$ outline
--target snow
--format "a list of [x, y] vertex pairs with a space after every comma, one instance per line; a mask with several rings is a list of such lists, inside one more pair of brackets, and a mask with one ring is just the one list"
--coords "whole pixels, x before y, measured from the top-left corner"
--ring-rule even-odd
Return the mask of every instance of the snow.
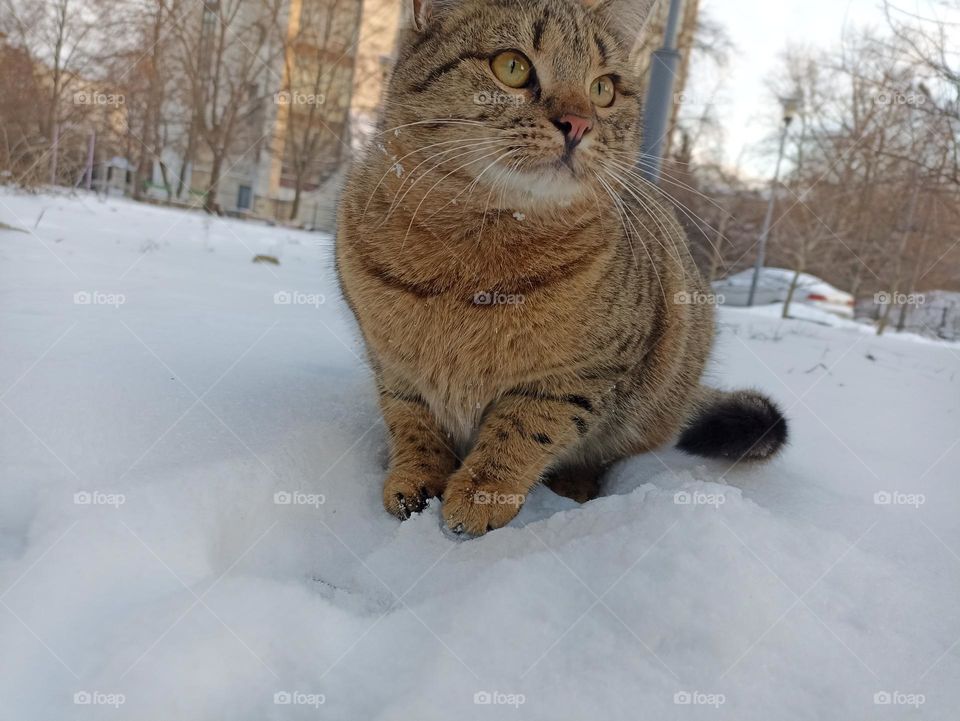
[[[734, 467], [685, 457], [670, 448], [617, 464], [601, 497], [581, 507], [539, 488], [511, 527], [465, 542], [442, 532], [437, 506], [401, 525], [379, 507], [386, 439], [358, 335], [336, 288], [330, 237], [114, 200], [0, 192], [0, 221], [28, 232], [0, 231], [0, 717], [12, 719], [234, 719], [658, 719], [954, 719], [960, 698], [960, 568], [957, 482], [960, 346], [874, 336], [849, 321], [781, 320], [772, 309], [720, 309], [721, 332], [711, 375], [719, 385], [761, 387], [780, 400], [792, 420], [793, 443], [772, 465]], [[256, 254], [276, 255], [281, 266], [251, 263]]]
[[[877, 331], [875, 323], [867, 319], [844, 318], [835, 313], [822, 310], [814, 305], [795, 302], [791, 303], [789, 315], [791, 319], [802, 320], [826, 326], [845, 329], [851, 332], [875, 336]], [[914, 332], [896, 332], [895, 328], [889, 327], [883, 341], [894, 343], [905, 342], [929, 344], [956, 352], [960, 351], [960, 342], [941, 340], [930, 335], [932, 328], [928, 325], [920, 328], [927, 331], [927, 335]], [[781, 318], [783, 313], [783, 303], [771, 303], [750, 309], [751, 315], [775, 319]]]

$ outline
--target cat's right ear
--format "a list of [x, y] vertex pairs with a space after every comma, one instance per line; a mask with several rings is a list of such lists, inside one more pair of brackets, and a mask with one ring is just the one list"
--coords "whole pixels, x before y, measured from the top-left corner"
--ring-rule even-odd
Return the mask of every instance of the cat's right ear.
[[407, 8], [406, 12], [408, 16], [407, 21], [407, 25], [418, 32], [423, 32], [428, 25], [433, 13], [435, 2], [434, 0], [405, 0], [404, 4]]

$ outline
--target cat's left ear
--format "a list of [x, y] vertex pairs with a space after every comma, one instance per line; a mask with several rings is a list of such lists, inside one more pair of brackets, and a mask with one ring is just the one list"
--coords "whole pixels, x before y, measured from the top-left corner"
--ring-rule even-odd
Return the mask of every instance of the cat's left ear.
[[609, 27], [622, 37], [632, 46], [636, 45], [648, 22], [655, 12], [660, 0], [581, 0], [582, 4], [605, 18]]
[[443, 10], [454, 4], [452, 0], [404, 0], [405, 10], [407, 16], [407, 25], [418, 32], [423, 32], [436, 17]]

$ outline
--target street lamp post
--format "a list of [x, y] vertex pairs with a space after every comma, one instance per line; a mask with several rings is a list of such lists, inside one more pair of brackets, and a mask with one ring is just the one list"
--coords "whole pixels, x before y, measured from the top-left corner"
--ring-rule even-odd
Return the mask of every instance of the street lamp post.
[[798, 113], [800, 102], [797, 98], [786, 98], [780, 100], [783, 107], [783, 121], [775, 172], [771, 185], [770, 196], [762, 230], [759, 240], [759, 247], [747, 305], [753, 307], [761, 271], [765, 264], [766, 248], [770, 233], [784, 152], [789, 128]]
[[665, 141], [669, 128], [670, 112], [674, 101], [673, 94], [674, 83], [681, 56], [677, 48], [677, 37], [683, 0], [671, 0], [664, 35], [664, 44], [652, 57], [646, 106], [644, 113], [641, 158], [641, 174], [652, 183], [658, 184], [660, 179]]

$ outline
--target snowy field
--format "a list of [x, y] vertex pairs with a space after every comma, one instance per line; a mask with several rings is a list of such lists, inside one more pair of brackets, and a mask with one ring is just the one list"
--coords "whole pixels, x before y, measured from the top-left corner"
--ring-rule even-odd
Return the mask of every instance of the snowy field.
[[[723, 310], [713, 379], [723, 386], [759, 386], [781, 401], [792, 421], [793, 444], [773, 465], [752, 469], [687, 458], [670, 449], [621, 463], [606, 481], [605, 496], [580, 508], [539, 488], [514, 524], [480, 539], [461, 541], [442, 533], [437, 506], [401, 525], [380, 508], [386, 437], [355, 328], [335, 287], [330, 237], [93, 197], [26, 196], [2, 192], [0, 221], [26, 232], [0, 229], [0, 718], [6, 720], [117, 719], [148, 721], [309, 719], [422, 721], [460, 719], [671, 719], [790, 720], [956, 719], [960, 702], [960, 347], [909, 337], [878, 338], [847, 322], [782, 321], [769, 311]], [[279, 256], [280, 266], [251, 263], [261, 252]]]

